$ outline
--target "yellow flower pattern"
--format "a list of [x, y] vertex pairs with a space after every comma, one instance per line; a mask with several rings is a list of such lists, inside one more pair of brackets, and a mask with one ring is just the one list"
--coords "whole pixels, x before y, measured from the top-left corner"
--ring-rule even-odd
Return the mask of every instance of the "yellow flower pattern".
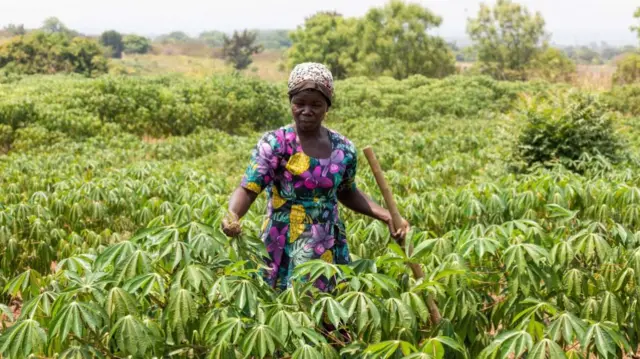
[[261, 187], [257, 184], [254, 182], [248, 182], [245, 187], [246, 188], [252, 191], [259, 194], [261, 191]]
[[286, 166], [286, 168], [291, 174], [295, 175], [299, 175], [303, 173], [309, 169], [310, 165], [310, 159], [307, 155], [302, 152], [298, 152], [291, 156]]
[[272, 200], [273, 206], [276, 210], [277, 209], [283, 206], [286, 202], [286, 200], [281, 197], [278, 191], [278, 190], [274, 185], [273, 189]]
[[306, 213], [304, 207], [301, 205], [293, 205], [289, 216], [290, 222], [290, 241], [291, 243], [295, 242], [304, 231], [305, 230], [305, 226], [304, 222], [306, 217]]
[[329, 263], [333, 263], [333, 255], [331, 250], [326, 250], [321, 256], [320, 258], [324, 261]]

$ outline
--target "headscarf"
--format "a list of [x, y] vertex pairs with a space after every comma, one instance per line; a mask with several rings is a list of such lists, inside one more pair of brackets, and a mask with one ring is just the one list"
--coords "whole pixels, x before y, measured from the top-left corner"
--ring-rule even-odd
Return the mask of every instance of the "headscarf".
[[290, 74], [288, 85], [288, 94], [290, 99], [295, 95], [303, 90], [312, 89], [319, 91], [324, 95], [328, 102], [328, 105], [331, 106], [332, 99], [334, 91], [333, 84], [333, 77], [329, 69], [323, 64], [311, 62], [307, 62], [296, 65]]

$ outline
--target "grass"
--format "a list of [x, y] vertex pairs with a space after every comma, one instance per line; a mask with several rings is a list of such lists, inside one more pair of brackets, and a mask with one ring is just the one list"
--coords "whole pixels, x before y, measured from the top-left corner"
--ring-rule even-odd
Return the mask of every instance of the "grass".
[[[199, 56], [156, 54], [148, 54], [146, 55], [126, 55], [121, 59], [112, 59], [110, 72], [118, 74], [139, 75], [180, 74], [190, 77], [203, 77], [233, 72], [233, 68], [220, 58]], [[248, 69], [242, 71], [245, 75], [257, 77], [264, 80], [273, 81], [279, 81], [286, 80], [287, 74], [279, 69], [279, 61], [282, 55], [281, 51], [266, 51], [255, 56], [252, 63]]]

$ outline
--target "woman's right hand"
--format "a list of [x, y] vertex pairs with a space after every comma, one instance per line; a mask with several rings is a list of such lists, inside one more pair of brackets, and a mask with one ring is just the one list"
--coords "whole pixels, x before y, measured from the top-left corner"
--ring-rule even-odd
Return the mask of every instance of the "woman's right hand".
[[241, 234], [242, 230], [241, 225], [239, 221], [239, 217], [235, 213], [229, 212], [228, 215], [223, 218], [222, 223], [222, 229], [223, 233], [229, 237], [233, 238], [237, 237]]

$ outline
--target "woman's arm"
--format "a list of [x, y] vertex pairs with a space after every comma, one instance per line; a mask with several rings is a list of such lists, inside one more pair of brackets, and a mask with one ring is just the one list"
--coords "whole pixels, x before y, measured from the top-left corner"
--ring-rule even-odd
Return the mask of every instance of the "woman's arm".
[[338, 198], [340, 202], [348, 208], [356, 212], [387, 223], [391, 218], [389, 211], [375, 203], [367, 196], [362, 193], [358, 188], [354, 190], [346, 190], [338, 193]]
[[232, 194], [230, 198], [228, 208], [229, 212], [235, 214], [239, 219], [243, 217], [248, 211], [251, 206], [256, 199], [258, 195], [254, 192], [247, 189], [239, 185]]
[[232, 194], [230, 198], [228, 207], [229, 215], [223, 219], [222, 224], [223, 231], [227, 236], [232, 237], [238, 236], [241, 232], [241, 228], [238, 221], [246, 214], [251, 206], [257, 198], [258, 194], [239, 185]]
[[386, 223], [392, 235], [396, 240], [400, 239], [404, 239], [410, 227], [407, 221], [403, 219], [403, 227], [397, 230], [393, 226], [392, 218], [390, 212], [373, 201], [358, 189], [347, 189], [342, 191], [338, 192], [338, 198], [340, 202], [348, 208], [356, 212]]

